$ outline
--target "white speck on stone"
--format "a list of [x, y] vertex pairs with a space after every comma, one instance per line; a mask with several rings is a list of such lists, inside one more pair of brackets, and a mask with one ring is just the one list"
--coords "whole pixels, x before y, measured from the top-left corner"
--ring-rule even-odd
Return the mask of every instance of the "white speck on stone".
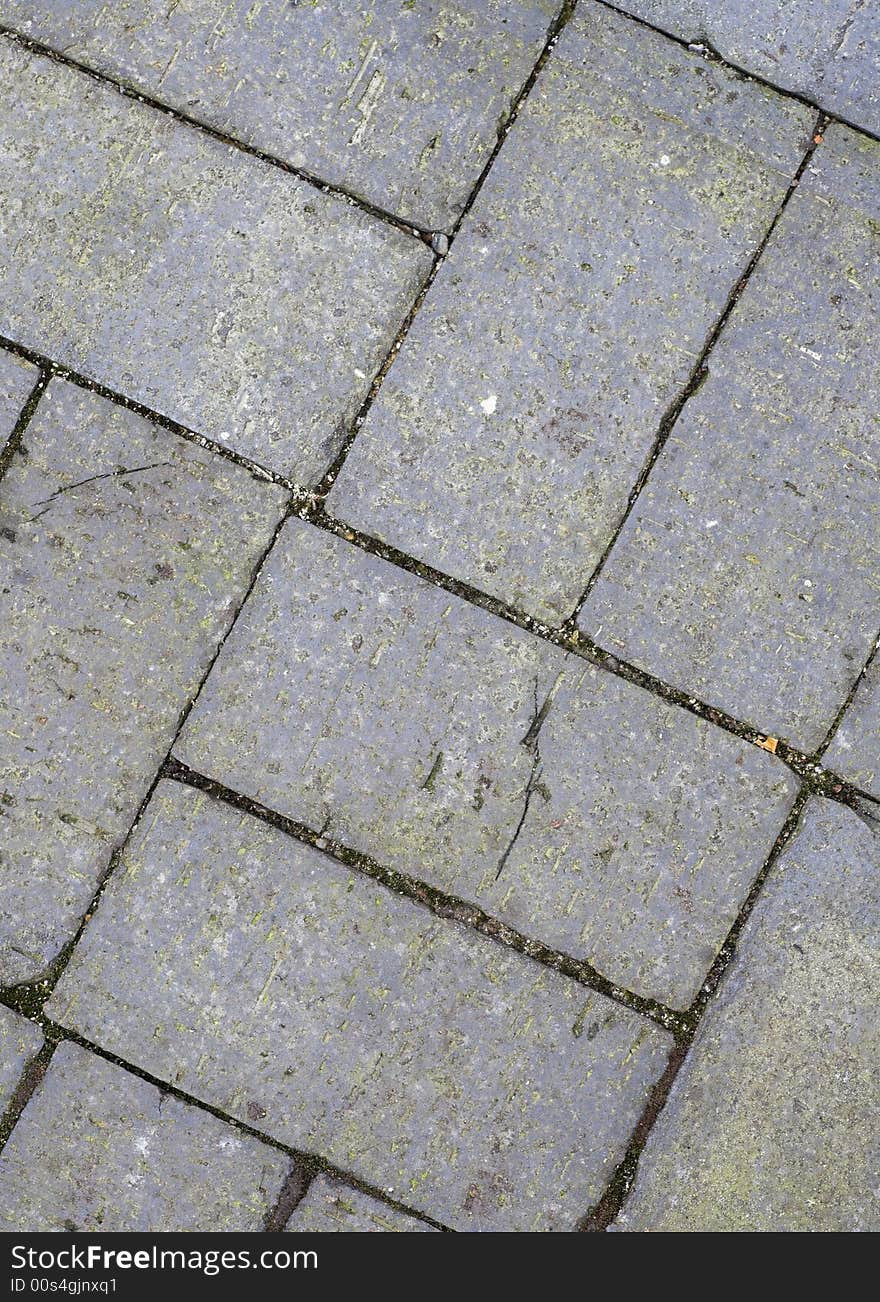
[[362, 379], [366, 378], [365, 372], [358, 368], [354, 368], [354, 374], [357, 378]]
[[497, 405], [497, 394], [491, 394], [485, 399], [480, 401], [480, 405], [482, 409], [487, 416], [491, 416], [495, 412]]
[[718, 519], [713, 519], [711, 520], [705, 520], [705, 527], [708, 531], [718, 526]]
[[664, 154], [660, 156], [660, 165], [664, 167], [669, 166], [671, 159], [669, 155]]

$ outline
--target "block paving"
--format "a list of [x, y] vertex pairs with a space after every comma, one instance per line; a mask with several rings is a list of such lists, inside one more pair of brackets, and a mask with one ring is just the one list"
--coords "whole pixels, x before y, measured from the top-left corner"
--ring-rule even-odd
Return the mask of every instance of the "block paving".
[[708, 5], [662, 0], [230, 5], [8, 0], [0, 19], [0, 1230], [29, 1231], [488, 1232], [877, 1231], [878, 873], [880, 866], [880, 496], [876, 326], [880, 301], [880, 7], [872, 0]]

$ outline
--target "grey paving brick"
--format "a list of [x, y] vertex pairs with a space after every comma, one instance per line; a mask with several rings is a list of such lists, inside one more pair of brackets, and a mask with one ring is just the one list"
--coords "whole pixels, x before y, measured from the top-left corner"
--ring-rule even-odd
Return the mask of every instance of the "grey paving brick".
[[316, 480], [334, 455], [429, 267], [431, 254], [423, 244], [352, 206], [113, 90], [87, 76], [0, 40], [0, 255], [5, 270], [0, 300], [0, 331], [304, 484]]
[[[399, 870], [471, 900], [528, 934], [590, 961], [606, 975], [636, 991], [680, 1006], [694, 997], [793, 801], [796, 783], [780, 761], [700, 720], [310, 526], [289, 521], [174, 750], [190, 766]], [[524, 744], [549, 694], [552, 701], [534, 745]]]
[[0, 1006], [0, 1118], [11, 1099], [27, 1063], [36, 1055], [43, 1043], [42, 1034], [38, 1027], [4, 1006]]
[[255, 480], [248, 472], [91, 393], [61, 381], [51, 382], [0, 487], [0, 721], [4, 753], [0, 799], [0, 983], [35, 979], [73, 933], [116, 844], [123, 838], [174, 735], [180, 716], [204, 674], [283, 510], [283, 490]]
[[455, 1229], [569, 1230], [607, 1182], [669, 1049], [670, 1038], [654, 1024], [470, 930], [445, 921], [245, 814], [179, 784], [161, 783], [49, 1006], [53, 1017], [234, 1117], [254, 1116], [265, 1133], [328, 1159]]
[[337, 0], [305, 4], [236, 0], [219, 10], [214, 0], [190, 0], [184, 5], [128, 0], [108, 6], [103, 0], [4, 0], [2, 21], [111, 76], [119, 77], [174, 107], [431, 229], [448, 228], [458, 216], [496, 141], [497, 130], [538, 57], [560, 0], [459, 0], [454, 6], [434, 0], [366, 0], [356, 5]]
[[710, 357], [709, 376], [683, 412], [581, 616], [581, 626], [610, 650], [773, 734], [783, 734], [808, 750], [820, 743], [866, 659], [877, 632], [877, 592], [880, 585], [880, 497], [876, 488], [880, 433], [875, 416], [880, 398], [874, 339], [880, 292], [876, 254], [880, 212], [880, 145], [841, 127], [831, 127]]
[[209, 1114], [182, 1102], [127, 1071], [67, 1041], [55, 1050], [48, 1072], [22, 1114], [0, 1158], [0, 1227], [4, 1232], [87, 1231], [94, 1232], [259, 1231], [276, 1200], [291, 1164], [287, 1156]]
[[810, 112], [681, 50], [670, 41], [596, 6], [581, 6], [539, 79], [387, 377], [329, 500], [331, 511], [417, 557], [553, 623], [569, 616], [618, 522], [666, 409], [685, 382], [712, 326], [768, 225], [800, 160], [810, 127]]
[[852, 123], [876, 132], [880, 131], [880, 45], [877, 0], [824, 0], [820, 5], [808, 0], [707, 0], [615, 0], [618, 7], [688, 41], [698, 43], [708, 41], [726, 60], [781, 87], [805, 96]]
[[431, 1225], [396, 1210], [374, 1198], [321, 1174], [311, 1184], [304, 1199], [296, 1208], [285, 1228], [289, 1232], [436, 1232]]
[[877, 1187], [876, 1077], [880, 1051], [876, 1017], [876, 993], [880, 970], [878, 945], [880, 842], [854, 814], [842, 807], [816, 801], [808, 807], [799, 833], [774, 869], [741, 940], [733, 966], [708, 1014], [642, 1157], [637, 1183], [622, 1220], [622, 1228], [638, 1231], [847, 1231], [880, 1229]]
[[853, 701], [846, 712], [825, 756], [823, 762], [851, 782], [880, 798], [880, 668], [876, 660], [858, 689]]
[[9, 352], [0, 350], [0, 455], [4, 444], [15, 425], [18, 417], [38, 378], [38, 370]]

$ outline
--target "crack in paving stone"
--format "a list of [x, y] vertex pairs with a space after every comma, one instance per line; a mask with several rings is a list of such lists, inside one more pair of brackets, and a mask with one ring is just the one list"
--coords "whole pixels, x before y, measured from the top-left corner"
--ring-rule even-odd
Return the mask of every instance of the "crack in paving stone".
[[34, 1057], [25, 1065], [18, 1083], [0, 1120], [0, 1154], [23, 1111], [48, 1070], [57, 1042], [53, 1037], [47, 1036], [42, 1046]]
[[283, 1232], [290, 1217], [305, 1196], [315, 1176], [315, 1169], [297, 1162], [292, 1167], [282, 1186], [275, 1203], [266, 1216], [263, 1227], [263, 1232]]
[[40, 519], [51, 507], [54, 502], [63, 495], [90, 484], [107, 479], [125, 478], [157, 468], [170, 466], [174, 463], [167, 461], [160, 461], [141, 466], [130, 468], [121, 467], [114, 471], [90, 476], [69, 485], [59, 488], [48, 497], [34, 502], [33, 506], [45, 505], [45, 509], [30, 517], [33, 522]]
[[38, 377], [28, 397], [25, 402], [0, 454], [0, 482], [1, 482], [20, 447], [25, 433], [37, 409], [41, 397], [51, 377], [50, 370], [40, 363], [36, 363], [39, 369]]

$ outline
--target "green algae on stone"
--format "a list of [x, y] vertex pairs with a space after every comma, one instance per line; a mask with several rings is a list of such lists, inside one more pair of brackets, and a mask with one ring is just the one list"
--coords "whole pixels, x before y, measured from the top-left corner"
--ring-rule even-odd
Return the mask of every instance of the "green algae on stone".
[[12, 431], [29, 395], [37, 381], [39, 373], [35, 367], [7, 351], [0, 350], [0, 464], [2, 464], [2, 445]]
[[678, 1008], [690, 1005], [795, 799], [796, 781], [782, 763], [736, 737], [322, 531], [290, 519], [175, 746], [175, 756], [196, 770], [403, 873], [464, 899], [553, 948], [590, 961], [607, 979]]
[[334, 516], [553, 625], [571, 615], [591, 573], [609, 543], [668, 407], [687, 383], [706, 339], [769, 226], [809, 142], [813, 116], [804, 107], [748, 83], [595, 4], [579, 6], [531, 91], [410, 330], [327, 501]]
[[823, 763], [852, 783], [880, 799], [880, 667], [876, 659], [858, 688], [823, 759]]
[[47, 1073], [24, 1110], [0, 1158], [0, 1230], [7, 1232], [201, 1232], [260, 1231], [291, 1166], [289, 1157], [194, 1106], [182, 1102], [140, 1078], [68, 1041], [57, 1047]]
[[800, 829], [774, 867], [740, 939], [734, 961], [706, 1014], [691, 1050], [643, 1154], [635, 1187], [615, 1228], [633, 1231], [731, 1232], [877, 1231], [880, 1227], [877, 1193], [876, 1075], [880, 1052], [875, 997], [880, 977], [880, 840], [853, 811], [820, 799], [808, 804]]
[[[54, 1019], [232, 1116], [246, 1120], [249, 1106], [259, 1106], [261, 1131], [299, 1150], [315, 1153], [413, 1208], [455, 1229], [572, 1230], [610, 1178], [671, 1047], [671, 1038], [652, 1022], [454, 922], [446, 921], [260, 821], [189, 787], [160, 782], [47, 1008]], [[600, 1030], [592, 1037], [573, 1038], [570, 1027], [588, 999]]]
[[0, 1118], [12, 1098], [26, 1065], [39, 1051], [43, 1043], [43, 1035], [38, 1027], [4, 1006], [0, 1006]]
[[819, 745], [866, 661], [877, 634], [877, 590], [880, 579], [880, 495], [877, 490], [880, 397], [875, 340], [880, 293], [877, 232], [870, 223], [880, 212], [880, 144], [833, 125], [815, 154], [710, 356], [708, 379], [686, 405], [580, 615], [580, 627], [608, 650], [774, 736], [783, 736], [808, 752]]
[[113, 853], [133, 819], [176, 730], [180, 715], [196, 690], [284, 510], [284, 491], [125, 409], [64, 381], [51, 381], [0, 486], [0, 725], [5, 759], [0, 792], [0, 984], [36, 980], [73, 934]]
[[0, 45], [0, 257], [5, 270], [0, 295], [0, 332], [293, 480], [314, 484], [332, 461], [430, 267], [433, 255], [422, 243], [362, 210], [66, 66], [3, 41]]
[[616, 0], [617, 7], [695, 45], [707, 42], [726, 60], [783, 88], [814, 101], [833, 114], [876, 134], [880, 133], [880, 35], [875, 4], [861, 0], [761, 0]]
[[299, 1203], [285, 1226], [287, 1232], [436, 1232], [431, 1225], [407, 1215], [364, 1193], [329, 1177], [321, 1173], [313, 1180], [303, 1200]]
[[3, 22], [191, 116], [425, 227], [448, 229], [458, 217], [495, 144], [498, 129], [536, 61], [561, 0], [458, 0], [455, 4], [377, 0], [322, 0], [321, 5], [234, 0], [219, 11], [215, 0], [170, 4], [162, 0], [65, 0], [3, 0]]

